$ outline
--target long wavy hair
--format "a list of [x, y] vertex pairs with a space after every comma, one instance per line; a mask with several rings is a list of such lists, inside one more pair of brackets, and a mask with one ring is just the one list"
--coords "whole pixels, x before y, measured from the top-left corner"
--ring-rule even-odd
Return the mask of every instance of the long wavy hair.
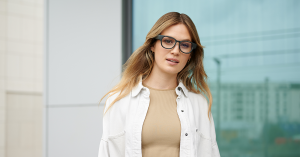
[[134, 87], [139, 83], [140, 79], [144, 80], [149, 76], [152, 70], [154, 63], [154, 54], [152, 53], [150, 48], [152, 47], [157, 39], [153, 39], [167, 28], [173, 25], [180, 24], [184, 24], [188, 29], [193, 42], [197, 44], [197, 48], [192, 51], [190, 60], [185, 66], [177, 75], [177, 81], [181, 80], [182, 82], [189, 91], [196, 93], [202, 93], [207, 96], [209, 104], [208, 115], [209, 119], [210, 115], [212, 103], [212, 96], [209, 88], [207, 82], [207, 75], [204, 70], [203, 64], [204, 52], [196, 28], [192, 20], [185, 14], [181, 14], [177, 12], [169, 12], [162, 16], [158, 20], [151, 29], [147, 35], [144, 44], [137, 49], [133, 53], [123, 66], [124, 70], [123, 69], [122, 77], [119, 83], [101, 98], [100, 103], [107, 95], [111, 96], [117, 93], [120, 93], [113, 101], [107, 109], [105, 113], [116, 102], [124, 97], [129, 94]]

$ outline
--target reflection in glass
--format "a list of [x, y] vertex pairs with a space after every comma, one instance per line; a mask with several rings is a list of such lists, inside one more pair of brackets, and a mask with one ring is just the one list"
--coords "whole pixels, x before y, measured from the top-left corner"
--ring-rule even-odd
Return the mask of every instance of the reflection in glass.
[[143, 1], [133, 0], [133, 46], [134, 50], [145, 41], [144, 37], [158, 18], [167, 12], [176, 11], [189, 15], [195, 23], [200, 36], [201, 44], [205, 46], [204, 66], [209, 77], [210, 86], [214, 99], [212, 110], [216, 128], [221, 157], [300, 157], [300, 150], [300, 37], [300, 21], [298, 17], [300, 13], [300, 2], [296, 0], [284, 1], [277, 0], [269, 1], [214, 1], [192, 0], [187, 3], [177, 0], [171, 2], [155, 0], [149, 1]]

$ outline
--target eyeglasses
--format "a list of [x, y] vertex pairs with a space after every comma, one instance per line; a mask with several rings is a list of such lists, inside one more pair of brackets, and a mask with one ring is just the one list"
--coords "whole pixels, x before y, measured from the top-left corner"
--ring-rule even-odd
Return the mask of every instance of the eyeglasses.
[[175, 46], [178, 41], [179, 43], [179, 47], [180, 51], [186, 54], [188, 54], [192, 52], [192, 50], [194, 50], [197, 46], [198, 45], [194, 43], [189, 41], [179, 41], [174, 38], [169, 36], [159, 35], [154, 38], [157, 39], [161, 41], [161, 46], [166, 49], [171, 49]]

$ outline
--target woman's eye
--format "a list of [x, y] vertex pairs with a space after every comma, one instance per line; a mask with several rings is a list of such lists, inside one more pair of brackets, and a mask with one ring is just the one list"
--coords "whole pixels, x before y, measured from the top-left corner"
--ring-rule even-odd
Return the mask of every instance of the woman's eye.
[[189, 48], [190, 46], [191, 45], [187, 43], [183, 43], [180, 45], [184, 48]]
[[172, 43], [172, 40], [164, 40], [164, 42], [169, 44]]

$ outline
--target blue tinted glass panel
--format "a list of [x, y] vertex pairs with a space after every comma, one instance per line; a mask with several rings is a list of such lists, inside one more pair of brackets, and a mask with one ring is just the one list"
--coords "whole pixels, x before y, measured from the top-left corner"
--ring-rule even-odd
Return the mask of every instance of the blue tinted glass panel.
[[221, 156], [226, 157], [250, 156], [261, 157], [300, 157], [300, 70], [300, 1], [294, 0], [284, 1], [280, 0], [264, 1], [238, 1], [234, 0], [218, 1], [190, 0], [150, 0], [141, 1], [133, 0], [133, 50], [142, 45], [148, 32], [157, 20], [165, 13], [175, 11], [189, 15], [196, 25], [201, 43], [205, 48], [204, 66], [209, 78], [209, 83], [214, 99], [212, 110], [215, 122]]

